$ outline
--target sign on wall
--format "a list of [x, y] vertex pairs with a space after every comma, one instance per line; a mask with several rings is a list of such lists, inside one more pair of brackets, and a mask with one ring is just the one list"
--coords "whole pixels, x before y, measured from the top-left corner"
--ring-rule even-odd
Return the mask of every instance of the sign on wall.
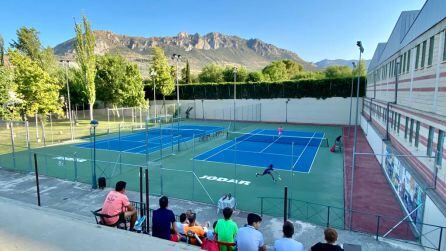
[[417, 182], [414, 177], [410, 174], [405, 165], [394, 155], [386, 144], [384, 144], [384, 151], [386, 155], [385, 161], [383, 165], [387, 176], [391, 182], [393, 188], [403, 205], [406, 210], [406, 212], [411, 213], [410, 218], [415, 223], [414, 225], [417, 231], [421, 233], [421, 224], [416, 224], [418, 221], [419, 223], [423, 222], [423, 213], [425, 198], [425, 194], [421, 186]]

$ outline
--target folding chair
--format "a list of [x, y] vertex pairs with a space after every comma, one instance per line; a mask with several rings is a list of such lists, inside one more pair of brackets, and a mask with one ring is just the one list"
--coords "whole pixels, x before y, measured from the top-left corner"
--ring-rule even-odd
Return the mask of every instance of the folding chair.
[[[119, 229], [129, 230], [127, 228], [127, 221], [124, 216], [122, 212], [118, 214], [114, 215], [110, 215], [104, 214], [101, 213], [102, 209], [101, 207], [100, 209], [93, 211], [91, 211], [95, 218], [96, 224], [101, 225], [112, 227], [116, 227]], [[117, 222], [113, 224], [106, 224], [104, 219], [108, 218], [107, 219], [115, 217], [118, 216], [119, 218]]]

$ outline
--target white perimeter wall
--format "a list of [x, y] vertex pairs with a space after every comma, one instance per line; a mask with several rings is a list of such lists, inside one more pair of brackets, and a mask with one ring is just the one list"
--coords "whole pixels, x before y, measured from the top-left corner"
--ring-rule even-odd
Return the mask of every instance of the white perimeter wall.
[[[237, 107], [242, 107], [250, 105], [260, 104], [261, 121], [266, 122], [280, 122], [301, 123], [328, 124], [334, 124], [349, 125], [350, 98], [335, 97], [324, 99], [306, 98], [296, 99], [237, 99]], [[231, 119], [231, 110], [233, 106], [233, 99], [224, 99], [220, 100], [181, 100], [182, 108], [183, 112], [186, 106], [192, 106], [195, 108], [190, 113], [192, 117], [202, 118], [204, 113], [204, 119]], [[356, 98], [354, 98], [352, 104], [352, 124], [354, 124], [354, 116], [356, 109]], [[246, 113], [252, 113], [249, 109], [245, 107], [244, 114], [245, 120], [249, 120], [252, 116], [246, 116]], [[236, 118], [241, 117], [241, 108], [237, 108], [237, 114]], [[361, 97], [359, 100], [359, 109], [361, 112], [362, 102]], [[176, 100], [169, 100], [168, 103], [176, 103]], [[285, 102], [289, 100], [288, 105], [288, 110]]]
[[[446, 218], [439, 209], [433, 202], [427, 194], [424, 208], [423, 223], [435, 225], [440, 226], [446, 226]], [[371, 146], [374, 153], [377, 154], [384, 154], [384, 144], [380, 136], [375, 130], [369, 123], [365, 117], [361, 116], [361, 126], [366, 135], [368, 141]], [[440, 229], [435, 227], [432, 227], [428, 225], [424, 225], [422, 229], [422, 236], [421, 240], [423, 245], [430, 246], [434, 246], [438, 244]], [[443, 233], [442, 246], [439, 250], [446, 250], [446, 234], [444, 230]], [[383, 165], [384, 157], [382, 156], [376, 156], [379, 162]]]

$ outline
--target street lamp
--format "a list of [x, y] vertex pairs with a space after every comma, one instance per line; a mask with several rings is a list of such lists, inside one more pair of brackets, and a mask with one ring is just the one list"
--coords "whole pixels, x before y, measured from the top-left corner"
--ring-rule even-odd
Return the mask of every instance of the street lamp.
[[234, 105], [233, 103], [234, 109], [234, 123], [233, 128], [235, 132], [236, 127], [235, 129], [236, 113], [236, 87], [237, 75], [237, 71], [238, 69], [235, 65], [233, 69], [234, 79]]
[[179, 108], [179, 91], [178, 74], [178, 64], [181, 59], [181, 55], [177, 54], [173, 54], [171, 58], [176, 62], [176, 84], [177, 100], [177, 104]]
[[359, 106], [359, 99], [360, 77], [359, 68], [360, 66], [362, 53], [364, 52], [364, 49], [361, 41], [357, 41], [357, 45], [359, 50], [358, 72], [357, 82], [356, 99], [357, 97], [356, 104], [356, 111], [355, 122], [354, 139], [353, 146], [352, 159], [351, 176], [350, 197], [350, 231], [352, 228], [352, 218], [353, 204], [352, 206], [353, 200], [354, 176], [355, 166], [356, 149], [357, 139], [357, 130], [359, 111], [358, 112]]
[[68, 108], [68, 117], [70, 121], [70, 128], [71, 136], [71, 140], [74, 140], [73, 130], [72, 125], [73, 121], [72, 120], [72, 115], [71, 106], [70, 93], [68, 77], [68, 69], [69, 63], [70, 61], [66, 59], [67, 60], [63, 60], [63, 59], [59, 61], [64, 65], [65, 71], [66, 84], [67, 90]]
[[348, 133], [347, 131], [348, 138], [350, 135], [351, 123], [352, 107], [353, 88], [354, 82], [354, 72], [356, 68], [356, 66], [355, 62], [352, 62], [352, 68], [353, 66], [352, 73], [351, 89], [350, 102], [350, 109], [349, 118], [349, 122]]
[[155, 78], [157, 74], [155, 70], [153, 68], [150, 73], [150, 75], [153, 81], [153, 96], [154, 100], [155, 114], [155, 121], [156, 123], [157, 116], [156, 99], [156, 85]]
[[92, 120], [90, 123], [91, 126], [90, 131], [91, 134], [91, 127], [93, 130], [93, 162], [92, 179], [92, 189], [96, 189], [97, 188], [96, 175], [96, 128], [99, 124], [97, 120]]

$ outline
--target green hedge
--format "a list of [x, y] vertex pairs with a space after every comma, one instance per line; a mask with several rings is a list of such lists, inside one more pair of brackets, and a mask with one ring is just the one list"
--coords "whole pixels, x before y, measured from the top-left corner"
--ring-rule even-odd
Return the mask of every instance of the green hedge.
[[[340, 78], [336, 79], [304, 80], [277, 82], [241, 83], [237, 83], [237, 99], [258, 99], [281, 98], [303, 98], [308, 97], [322, 99], [333, 97], [349, 97], [351, 89], [351, 78]], [[210, 83], [188, 84], [180, 85], [180, 99], [188, 100], [197, 99], [233, 99], [233, 83]], [[361, 77], [360, 96], [364, 96], [365, 92], [365, 77]], [[146, 86], [146, 98], [152, 99], [153, 95], [153, 90], [150, 86]], [[171, 95], [167, 96], [166, 99], [177, 99], [175, 90]], [[354, 94], [356, 95], [357, 78], [354, 83]], [[162, 99], [161, 95], [157, 94], [157, 99]]]

